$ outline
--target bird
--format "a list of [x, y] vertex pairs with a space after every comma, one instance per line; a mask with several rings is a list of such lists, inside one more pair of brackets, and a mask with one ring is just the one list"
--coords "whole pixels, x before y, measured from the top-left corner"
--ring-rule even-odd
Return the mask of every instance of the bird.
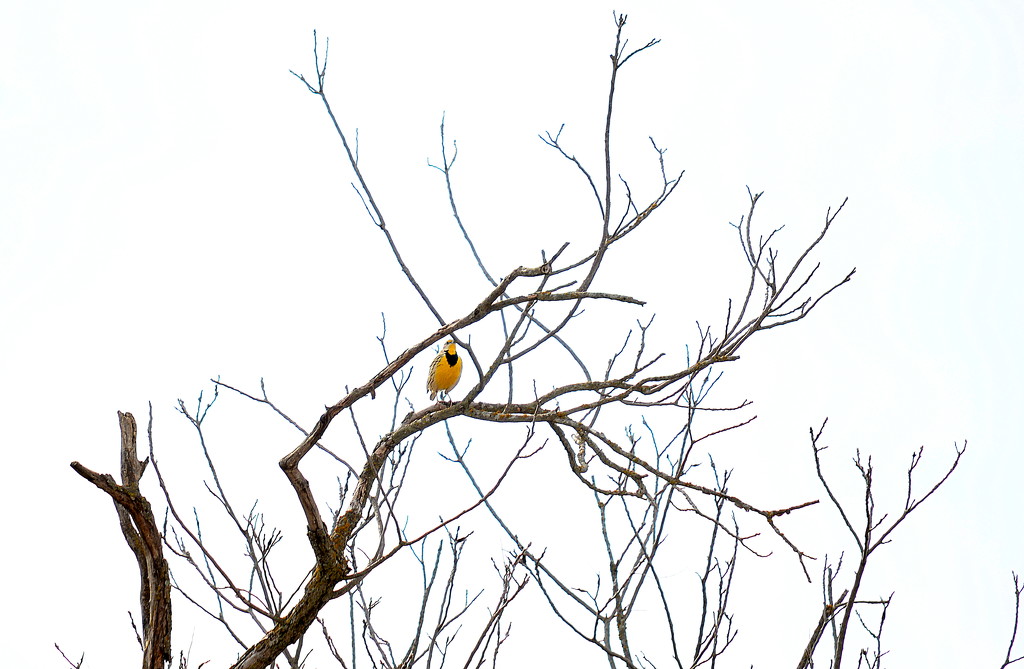
[[440, 394], [447, 396], [460, 380], [462, 369], [462, 361], [457, 352], [453, 339], [448, 339], [437, 356], [432, 361], [429, 368], [426, 387], [432, 401]]

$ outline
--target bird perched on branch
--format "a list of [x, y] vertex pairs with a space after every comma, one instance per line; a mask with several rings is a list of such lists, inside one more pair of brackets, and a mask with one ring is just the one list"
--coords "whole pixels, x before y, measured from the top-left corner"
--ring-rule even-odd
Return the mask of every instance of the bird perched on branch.
[[448, 395], [460, 379], [462, 370], [462, 361], [457, 352], [453, 339], [447, 339], [441, 351], [430, 364], [426, 386], [431, 400], [435, 399], [439, 394]]

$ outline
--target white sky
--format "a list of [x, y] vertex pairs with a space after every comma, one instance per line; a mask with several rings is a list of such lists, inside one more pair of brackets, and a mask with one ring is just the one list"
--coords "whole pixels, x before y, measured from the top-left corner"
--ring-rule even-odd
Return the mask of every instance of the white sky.
[[[9, 666], [61, 666], [53, 642], [97, 668], [135, 662], [126, 610], [136, 605], [136, 575], [107, 499], [68, 468], [71, 459], [101, 471], [116, 472], [118, 409], [144, 420], [148, 400], [155, 406], [157, 444], [170, 460], [196, 445], [173, 408], [179, 396], [190, 402], [216, 376], [253, 390], [265, 376], [269, 391], [306, 424], [380, 365], [375, 339], [386, 311], [390, 349], [399, 350], [433, 330], [354, 196], [338, 141], [321, 106], [287, 70], [312, 73], [312, 29], [332, 40], [327, 89], [345, 130], [359, 129], [362, 165], [408, 258], [448, 319], [477, 302], [484, 287], [455, 234], [436, 164], [441, 114], [460, 149], [456, 178], [462, 214], [495, 272], [529, 264], [569, 239], [577, 251], [593, 240], [594, 207], [576, 172], [535, 137], [566, 123], [563, 139], [597, 173], [614, 7], [601, 2], [527, 3], [501, 10], [484, 3], [323, 3], [284, 9], [267, 5], [11, 2], [0, 8], [0, 438], [8, 457], [2, 505], [6, 536], [2, 562], [9, 621], [0, 630]], [[806, 429], [828, 417], [832, 462], [844, 475], [856, 447], [875, 455], [898, 503], [910, 451], [925, 444], [924, 476], [934, 476], [966, 438], [969, 452], [949, 485], [914, 517], [878, 559], [877, 595], [897, 591], [887, 633], [894, 666], [995, 666], [1004, 653], [1012, 618], [1010, 570], [1024, 571], [1020, 435], [1021, 377], [1018, 194], [1024, 179], [1024, 6], [1007, 0], [973, 2], [763, 3], [632, 2], [613, 6], [628, 13], [631, 44], [663, 40], [624, 69], [616, 118], [619, 169], [637, 190], [654, 188], [649, 134], [686, 175], [669, 205], [610, 264], [602, 286], [650, 301], [642, 312], [618, 312], [620, 331], [655, 312], [665, 347], [691, 340], [694, 319], [716, 323], [734, 286], [716, 283], [742, 261], [727, 223], [746, 211], [745, 186], [766, 191], [757, 214], [765, 227], [784, 224], [790, 252], [817, 231], [827, 209], [851, 198], [819, 257], [829, 278], [857, 266], [857, 276], [804, 323], [765, 335], [725, 377], [726, 396], [752, 398], [760, 420], [722, 460], [737, 469], [734, 486], [779, 507], [802, 500], [776, 498], [810, 475]], [[297, 442], [283, 427], [237, 402], [215, 409], [226, 460], [250, 454], [235, 483], [263, 499], [287, 491], [275, 462]], [[753, 648], [760, 629], [809, 628], [814, 611], [799, 620], [739, 620], [752, 645], [730, 661], [779, 666]], [[767, 579], [746, 584], [765, 602], [798, 595]], [[235, 650], [200, 625], [197, 647]], [[448, 243], [459, 251], [450, 262], [435, 249]], [[178, 627], [176, 644], [187, 644], [191, 628]], [[281, 515], [299, 514], [285, 494]]]

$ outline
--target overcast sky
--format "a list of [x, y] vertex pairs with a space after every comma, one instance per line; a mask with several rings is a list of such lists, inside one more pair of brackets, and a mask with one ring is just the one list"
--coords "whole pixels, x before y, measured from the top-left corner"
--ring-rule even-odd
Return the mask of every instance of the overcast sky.
[[[137, 604], [136, 575], [108, 500], [67, 467], [75, 459], [99, 471], [117, 471], [117, 409], [142, 417], [153, 402], [157, 444], [171, 453], [194, 441], [174, 409], [178, 397], [192, 402], [213, 376], [256, 390], [260, 378], [305, 424], [376, 370], [380, 312], [386, 312], [391, 350], [400, 350], [437, 328], [412, 295], [352, 190], [341, 146], [321, 105], [288, 70], [312, 74], [312, 31], [331, 39], [327, 90], [344, 129], [359, 133], [361, 162], [399, 242], [447, 318], [460, 316], [485, 290], [468, 254], [436, 251], [458, 243], [438, 171], [440, 118], [459, 147], [457, 187], [466, 220], [496, 273], [537, 262], [567, 240], [580, 250], [593, 240], [593, 204], [577, 172], [536, 137], [567, 124], [562, 136], [580, 158], [597, 169], [615, 9], [627, 12], [630, 44], [663, 40], [624, 69], [616, 118], [619, 169], [650, 196], [656, 183], [648, 135], [666, 149], [670, 169], [687, 171], [673, 199], [610, 267], [602, 286], [649, 301], [642, 314], [625, 313], [622, 327], [656, 312], [667, 342], [691, 337], [694, 319], [719, 320], [732, 287], [714, 281], [742, 261], [728, 225], [747, 210], [746, 187], [765, 192], [758, 215], [764, 226], [786, 225], [783, 247], [795, 252], [818, 231], [827, 210], [851, 198], [819, 255], [826, 278], [858, 274], [804, 323], [765, 335], [726, 376], [729, 396], [753, 399], [759, 418], [749, 435], [759, 446], [734, 457], [737, 489], [808, 466], [807, 428], [827, 418], [837, 471], [859, 447], [888, 469], [897, 504], [911, 451], [925, 445], [925, 477], [936, 475], [966, 440], [963, 466], [879, 559], [878, 595], [896, 591], [890, 640], [894, 665], [938, 667], [996, 666], [1012, 620], [1010, 570], [1024, 571], [1021, 437], [1020, 252], [1023, 241], [1018, 199], [1024, 175], [1024, 5], [1007, 0], [969, 2], [654, 2], [472, 3], [174, 4], [10, 2], [0, 8], [0, 438], [6, 454], [3, 569], [9, 623], [0, 626], [6, 665], [61, 666], [53, 642], [94, 668], [135, 662], [126, 612]], [[295, 435], [231, 424], [228, 410], [221, 431], [232, 449], [252, 451], [253, 479], [284, 486], [275, 462], [295, 445]], [[197, 645], [234, 649], [199, 626]], [[191, 629], [177, 629], [176, 644], [188, 644]]]

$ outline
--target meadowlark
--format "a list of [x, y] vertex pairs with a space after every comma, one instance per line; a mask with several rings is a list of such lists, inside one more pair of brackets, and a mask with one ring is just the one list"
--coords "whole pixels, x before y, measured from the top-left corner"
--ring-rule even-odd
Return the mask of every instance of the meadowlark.
[[453, 339], [447, 339], [441, 351], [430, 364], [426, 386], [432, 401], [440, 394], [447, 396], [460, 380], [462, 369], [462, 361], [457, 352]]

